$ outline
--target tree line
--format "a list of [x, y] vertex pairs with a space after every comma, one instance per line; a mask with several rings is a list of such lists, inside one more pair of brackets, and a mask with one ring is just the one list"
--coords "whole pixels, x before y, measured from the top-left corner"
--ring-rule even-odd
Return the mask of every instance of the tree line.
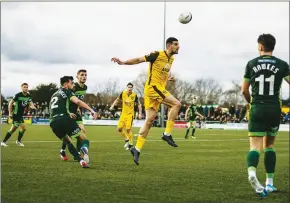
[[[242, 105], [246, 104], [246, 103], [241, 93], [241, 85], [233, 81], [232, 83], [232, 87], [224, 90], [220, 83], [216, 80], [211, 78], [202, 78], [194, 80], [190, 82], [177, 77], [176, 78], [176, 82], [167, 82], [167, 90], [184, 104], [188, 104], [192, 102], [193, 96], [196, 96], [199, 104], [204, 105], [220, 105], [224, 107], [229, 107], [232, 105]], [[109, 79], [106, 84], [96, 84], [97, 89], [93, 92], [88, 93], [85, 97], [85, 101], [90, 105], [103, 104], [111, 104], [114, 100], [120, 93], [126, 87], [120, 87], [118, 79]], [[52, 94], [58, 90], [59, 87], [60, 86], [54, 83], [48, 84], [40, 84], [34, 88], [29, 91], [31, 95], [33, 101], [42, 102], [49, 102]], [[144, 87], [146, 80], [146, 74], [140, 73], [133, 82], [134, 86], [134, 90], [143, 102], [143, 93]], [[1, 93], [1, 105], [7, 99]], [[283, 102], [287, 104], [287, 99]], [[288, 101], [289, 104], [289, 98]]]

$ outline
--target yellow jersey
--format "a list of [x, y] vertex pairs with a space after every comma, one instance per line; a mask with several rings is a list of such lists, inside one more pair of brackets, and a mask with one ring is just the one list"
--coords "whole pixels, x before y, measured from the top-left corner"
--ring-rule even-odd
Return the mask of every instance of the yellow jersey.
[[123, 90], [119, 96], [119, 99], [122, 100], [122, 110], [121, 114], [124, 115], [134, 115], [134, 112], [135, 102], [139, 103], [138, 102], [138, 98], [136, 94], [136, 93], [133, 92], [129, 95], [128, 95], [126, 90], [124, 90], [124, 92]]
[[152, 52], [144, 57], [144, 58], [146, 62], [150, 62], [148, 70], [148, 74], [147, 78], [146, 85], [156, 86], [160, 86], [165, 88], [168, 79], [172, 64], [174, 60], [174, 57], [172, 56], [169, 58], [166, 52], [167, 51], [161, 50], [163, 51], [158, 51]]

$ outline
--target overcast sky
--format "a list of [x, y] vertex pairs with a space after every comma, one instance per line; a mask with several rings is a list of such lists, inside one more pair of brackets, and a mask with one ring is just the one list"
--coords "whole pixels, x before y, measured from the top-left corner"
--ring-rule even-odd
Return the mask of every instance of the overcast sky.
[[[20, 84], [27, 81], [31, 88], [41, 83], [59, 82], [59, 78], [64, 75], [76, 75], [76, 71], [83, 68], [88, 70], [88, 80], [89, 92], [97, 92], [97, 84], [103, 84], [111, 78], [118, 78], [121, 88], [128, 82], [134, 80], [138, 74], [147, 70], [148, 64], [144, 63], [136, 66], [121, 66], [111, 63], [110, 58], [115, 56], [123, 60], [144, 55], [163, 48], [163, 2], [134, 3], [124, 2], [120, 3], [108, 2], [60, 2], [54, 3], [50, 2], [12, 3], [1, 3], [1, 91], [6, 97], [20, 91]], [[253, 3], [247, 2], [231, 3], [225, 2], [185, 3], [169, 2], [167, 6], [166, 37], [174, 36], [179, 39], [180, 49], [171, 71], [181, 78], [190, 81], [200, 78], [213, 78], [219, 81], [225, 89], [229, 88], [232, 80], [241, 83], [247, 61], [257, 56], [257, 36], [262, 33], [270, 33], [274, 35], [277, 41], [275, 55], [281, 58], [289, 63], [289, 3], [273, 3], [267, 2]], [[190, 11], [193, 15], [193, 19], [189, 24], [183, 25], [177, 21], [179, 14], [184, 11]], [[290, 87], [284, 82], [282, 86], [283, 98], [288, 97]]]

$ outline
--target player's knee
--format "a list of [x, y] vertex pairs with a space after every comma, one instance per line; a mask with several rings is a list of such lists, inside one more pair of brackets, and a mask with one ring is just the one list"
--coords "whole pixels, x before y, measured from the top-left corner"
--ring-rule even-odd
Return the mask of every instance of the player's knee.
[[11, 127], [9, 131], [12, 133], [14, 133], [17, 129], [18, 128], [14, 126], [12, 127]]
[[264, 150], [270, 148], [274, 148], [274, 144], [270, 143], [272, 144], [264, 144], [264, 147], [263, 145]]
[[153, 120], [155, 119], [146, 119], [145, 121], [146, 125], [151, 126], [153, 124]]
[[181, 107], [181, 103], [177, 100], [176, 100], [173, 105], [174, 107], [180, 109]]
[[22, 126], [21, 127], [22, 131], [25, 131], [26, 129], [26, 125]]
[[263, 148], [262, 150], [262, 146], [256, 145], [252, 145], [250, 148], [251, 151], [256, 150], [254, 151], [262, 152]]
[[123, 130], [122, 128], [118, 128], [117, 131], [121, 133]]
[[81, 141], [86, 140], [86, 136], [82, 134], [77, 138]]
[[131, 131], [131, 129], [126, 129], [126, 132], [129, 134]]

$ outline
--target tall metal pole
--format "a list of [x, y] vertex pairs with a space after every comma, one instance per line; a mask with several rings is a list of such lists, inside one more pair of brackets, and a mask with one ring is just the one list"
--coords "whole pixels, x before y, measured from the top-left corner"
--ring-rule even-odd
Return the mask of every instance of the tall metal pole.
[[[166, 48], [165, 40], [166, 36], [166, 1], [164, 1], [164, 22], [163, 27], [164, 25], [163, 36], [163, 47], [165, 51]], [[164, 104], [161, 104], [161, 127], [164, 128]]]

